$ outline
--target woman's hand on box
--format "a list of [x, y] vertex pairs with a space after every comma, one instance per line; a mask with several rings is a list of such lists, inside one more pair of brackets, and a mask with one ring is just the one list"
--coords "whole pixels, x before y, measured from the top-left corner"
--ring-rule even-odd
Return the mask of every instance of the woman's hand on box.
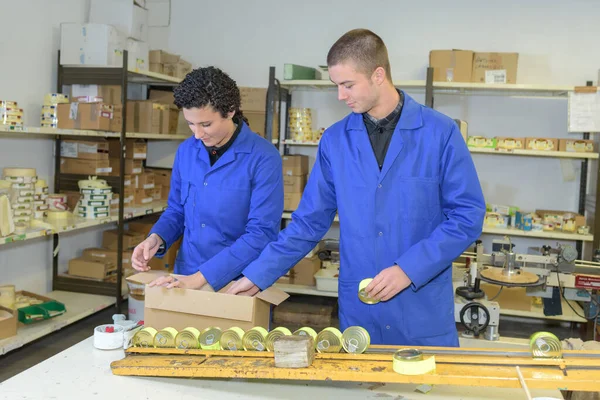
[[192, 289], [199, 289], [207, 283], [207, 282], [202, 273], [198, 272], [194, 274], [189, 276], [180, 276], [176, 277], [172, 275], [162, 276], [153, 281], [148, 285], [151, 287], [158, 286], [165, 287], [169, 289], [175, 288]]
[[253, 296], [261, 290], [251, 281], [247, 277], [243, 277], [236, 282], [228, 289], [227, 294], [239, 295], [248, 296]]

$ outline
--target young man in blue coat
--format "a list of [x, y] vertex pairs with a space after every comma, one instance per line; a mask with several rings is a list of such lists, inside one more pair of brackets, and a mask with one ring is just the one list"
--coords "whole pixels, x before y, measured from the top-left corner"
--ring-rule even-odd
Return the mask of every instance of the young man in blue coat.
[[175, 273], [186, 276], [176, 280], [173, 276], [161, 277], [150, 285], [196, 289], [208, 283], [217, 291], [240, 275], [243, 269], [260, 254], [267, 244], [277, 238], [283, 209], [283, 185], [281, 156], [274, 146], [250, 130], [240, 108], [241, 101], [239, 88], [229, 76], [217, 68], [209, 67], [193, 70], [174, 91], [175, 104], [181, 109], [194, 135], [179, 145], [174, 162], [167, 208], [153, 227], [148, 238], [135, 248], [132, 257], [133, 267], [140, 272], [148, 270], [148, 262], [153, 256], [162, 254], [183, 235], [183, 241], [175, 263]]
[[[485, 212], [485, 204], [477, 174], [468, 149], [456, 125], [451, 118], [419, 104], [404, 92], [396, 89], [392, 83], [387, 50], [381, 38], [368, 30], [353, 30], [342, 36], [330, 49], [327, 59], [331, 80], [338, 86], [338, 98], [351, 108], [352, 113], [329, 128], [322, 137], [314, 166], [300, 204], [287, 228], [281, 232], [277, 241], [269, 244], [258, 259], [245, 268], [242, 278], [230, 288], [229, 293], [251, 295], [270, 286], [312, 249], [328, 230], [337, 212], [340, 224], [339, 316], [341, 328], [357, 325], [367, 328], [373, 343], [424, 346], [459, 346], [454, 318], [451, 262], [480, 236]], [[370, 296], [382, 301], [373, 305], [362, 303], [358, 296], [358, 283], [365, 278], [374, 278], [366, 290]]]

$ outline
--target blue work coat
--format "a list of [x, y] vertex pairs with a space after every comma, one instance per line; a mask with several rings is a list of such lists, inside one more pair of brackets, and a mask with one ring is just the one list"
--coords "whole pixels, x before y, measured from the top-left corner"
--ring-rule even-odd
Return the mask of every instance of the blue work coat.
[[[466, 144], [453, 120], [436, 111], [421, 105], [404, 93], [405, 101], [402, 114], [394, 132], [381, 171], [378, 165], [361, 114], [353, 113], [329, 128], [322, 137], [314, 166], [299, 206], [287, 228], [281, 232], [277, 241], [269, 244], [259, 258], [246, 268], [242, 273], [263, 290], [267, 288], [314, 247], [328, 230], [337, 212], [339, 216], [340, 236], [339, 313], [341, 329], [356, 325], [367, 328], [373, 344], [459, 346], [455, 325], [451, 263], [481, 235], [485, 203], [476, 171]], [[357, 295], [360, 280], [375, 277], [378, 273], [395, 264], [399, 265], [412, 281], [410, 286], [388, 301], [372, 305], [362, 303]]]
[[273, 145], [253, 132], [244, 122], [240, 133], [229, 149], [211, 167], [208, 153], [201, 141], [192, 136], [179, 146], [174, 162], [167, 208], [150, 232], [156, 233], [166, 242], [166, 249], [184, 234], [183, 240], [174, 266], [175, 274], [190, 275], [200, 271], [214, 289], [218, 290], [240, 275], [243, 269], [252, 261], [257, 258], [268, 243], [276, 239], [279, 232], [283, 207], [283, 185], [281, 156]]

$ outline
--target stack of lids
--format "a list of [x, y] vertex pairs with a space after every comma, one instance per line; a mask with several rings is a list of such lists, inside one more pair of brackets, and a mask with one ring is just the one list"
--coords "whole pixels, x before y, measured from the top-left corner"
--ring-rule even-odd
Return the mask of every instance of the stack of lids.
[[0, 100], [0, 128], [11, 130], [23, 130], [23, 109], [19, 108], [16, 101], [8, 101]]
[[35, 193], [35, 185], [38, 180], [37, 174], [35, 168], [4, 168], [3, 173], [3, 178], [9, 188], [9, 195], [11, 211], [16, 232], [20, 233], [28, 227], [33, 216]]
[[112, 189], [105, 180], [98, 179], [94, 176], [86, 180], [82, 180], [78, 182], [81, 195], [77, 208], [78, 215], [83, 218], [92, 219], [106, 218], [110, 216], [112, 193]]
[[50, 93], [45, 96], [44, 101], [41, 112], [41, 126], [44, 128], [49, 128], [54, 129], [58, 127], [58, 109], [57, 105], [63, 103], [69, 103], [69, 96], [64, 94], [56, 93]]

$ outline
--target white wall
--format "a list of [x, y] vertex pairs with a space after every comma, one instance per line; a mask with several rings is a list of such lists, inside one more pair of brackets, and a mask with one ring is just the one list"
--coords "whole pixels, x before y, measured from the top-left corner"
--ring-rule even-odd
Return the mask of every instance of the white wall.
[[[0, 64], [0, 97], [4, 100], [16, 100], [25, 111], [25, 123], [29, 126], [39, 126], [39, 114], [45, 93], [56, 91], [57, 53], [59, 46], [61, 22], [83, 22], [87, 17], [89, 2], [80, 0], [57, 0], [50, 2], [35, 0], [0, 0], [0, 10], [10, 10], [11, 18], [3, 18], [2, 27], [3, 33], [0, 37], [0, 52], [2, 60]], [[20, 289], [43, 293], [51, 290], [52, 262], [52, 239], [36, 239], [36, 240], [0, 247], [0, 285], [7, 283], [15, 284]], [[53, 140], [42, 138], [20, 138], [16, 135], [10, 138], [0, 135], [0, 168], [14, 166], [36, 168], [39, 176], [48, 180], [52, 191], [54, 170]], [[64, 269], [68, 259], [80, 254], [82, 249], [100, 244], [101, 229], [93, 229], [73, 234], [68, 234], [61, 237], [61, 247], [60, 260]]]
[[[471, 0], [452, 2], [433, 0], [427, 2], [338, 0], [326, 2], [310, 0], [299, 3], [270, 0], [251, 2], [240, 0], [202, 1], [172, 0], [171, 28], [150, 29], [150, 48], [167, 47], [199, 66], [217, 65], [232, 75], [241, 86], [267, 86], [268, 67], [275, 64], [280, 80], [283, 63], [295, 63], [313, 66], [324, 63], [328, 49], [338, 37], [348, 30], [359, 27], [373, 29], [388, 44], [394, 80], [423, 79], [430, 49], [463, 48], [485, 51], [515, 51], [520, 53], [518, 81], [524, 83], [583, 84], [588, 80], [595, 80], [600, 63], [600, 54], [595, 50], [600, 31], [600, 3], [582, 0], [569, 2], [533, 0], [527, 2], [508, 0], [494, 4]], [[38, 126], [38, 110], [44, 94], [55, 90], [57, 54], [60, 22], [85, 21], [89, 1], [73, 0], [38, 1], [32, 0], [0, 0], [0, 9], [9, 11], [14, 18], [4, 18], [0, 40], [0, 98], [18, 101], [25, 110], [27, 125]], [[566, 101], [557, 99], [520, 99], [500, 97], [474, 97], [436, 96], [436, 108], [453, 117], [467, 119], [472, 134], [566, 137]], [[577, 205], [577, 183], [562, 180], [559, 160], [476, 156], [475, 160], [488, 202], [513, 203], [527, 209], [538, 207], [576, 210]], [[50, 289], [51, 263], [51, 241], [41, 239], [0, 248], [0, 283], [15, 283], [19, 288], [42, 292]], [[8, 139], [3, 136], [0, 140], [0, 166], [29, 166], [37, 168], [40, 176], [53, 177], [53, 142], [48, 139]], [[297, 91], [294, 96], [294, 106], [316, 107], [315, 126], [327, 126], [348, 113], [343, 105], [338, 103], [333, 92]], [[101, 229], [63, 236], [61, 243], [62, 264], [86, 247], [98, 245]], [[174, 149], [168, 146], [151, 150], [151, 157], [168, 164]], [[412, 93], [419, 102], [424, 100], [421, 92]], [[315, 149], [297, 149], [313, 155]], [[521, 251], [530, 242], [519, 241]]]
[[[372, 0], [305, 1], [301, 4], [271, 0], [248, 2], [241, 0], [225, 0], [217, 2], [199, 2], [191, 0], [172, 0], [169, 49], [183, 55], [196, 65], [216, 65], [228, 72], [240, 85], [266, 87], [268, 80], [268, 66], [277, 66], [277, 77], [281, 80], [283, 63], [294, 63], [313, 66], [325, 63], [327, 51], [337, 38], [350, 29], [367, 27], [380, 35], [388, 45], [394, 80], [424, 79], [430, 49], [460, 48], [481, 51], [519, 52], [518, 82], [584, 85], [587, 80], [595, 80], [600, 63], [600, 53], [595, 51], [600, 30], [597, 19], [600, 14], [600, 3], [580, 0], [567, 2], [534, 0], [526, 2], [511, 0], [495, 3], [466, 0], [455, 2], [436, 0], [420, 2]], [[517, 205], [527, 210], [542, 208], [577, 210], [580, 162], [566, 161], [564, 167], [573, 167], [576, 178], [570, 181], [563, 179], [563, 169], [559, 160], [473, 155], [487, 201]], [[566, 137], [566, 100], [474, 96], [470, 97], [437, 95], [434, 107], [450, 116], [468, 120], [470, 133], [490, 136], [513, 136]], [[334, 92], [295, 91], [292, 105], [315, 108], [315, 127], [327, 126], [344, 116], [349, 111], [336, 101]], [[530, 244], [541, 242], [518, 239], [521, 252]], [[410, 92], [419, 102], [424, 100], [423, 92]], [[314, 149], [300, 148], [293, 150], [314, 155]], [[488, 246], [492, 237], [486, 236]]]

